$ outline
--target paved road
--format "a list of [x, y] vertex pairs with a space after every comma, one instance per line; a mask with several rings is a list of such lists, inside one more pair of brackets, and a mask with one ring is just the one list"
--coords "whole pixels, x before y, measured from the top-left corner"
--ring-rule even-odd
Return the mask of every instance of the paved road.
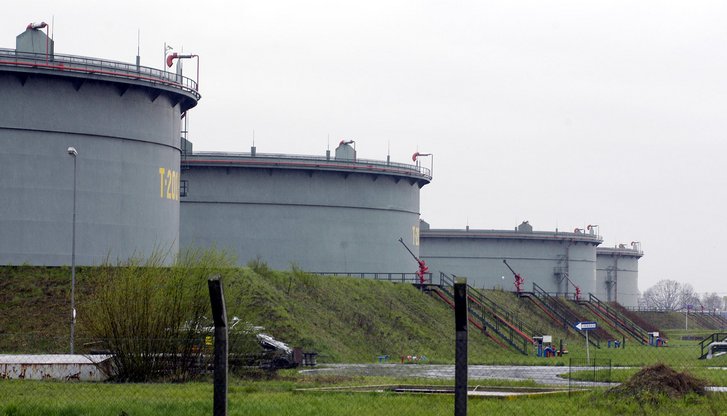
[[[313, 374], [359, 375], [415, 378], [454, 379], [454, 365], [405, 364], [332, 364], [313, 369], [303, 370], [300, 373]], [[492, 365], [470, 365], [468, 369], [468, 379], [473, 380], [495, 379], [520, 381], [531, 380], [543, 385], [568, 385], [568, 380], [557, 376], [569, 372], [568, 367], [545, 366], [514, 366]], [[573, 371], [586, 370], [592, 370], [594, 367], [573, 367]], [[584, 384], [592, 386], [596, 383], [588, 382], [583, 383], [575, 382], [573, 384]], [[597, 383], [607, 385], [609, 383]]]
[[[312, 374], [356, 375], [379, 376], [406, 378], [454, 379], [454, 365], [404, 364], [326, 364], [314, 369], [302, 370], [301, 373]], [[544, 385], [568, 385], [568, 380], [557, 376], [569, 372], [568, 367], [545, 366], [515, 366], [493, 365], [470, 365], [468, 369], [468, 378], [473, 382], [490, 379], [522, 381], [531, 380]], [[572, 385], [595, 386], [604, 386], [614, 385], [618, 383], [601, 383], [572, 381]], [[709, 386], [708, 390], [718, 392], [727, 392], [727, 386]], [[573, 367], [572, 371], [593, 370], [593, 367]], [[727, 370], [727, 367], [722, 367], [715, 370]]]

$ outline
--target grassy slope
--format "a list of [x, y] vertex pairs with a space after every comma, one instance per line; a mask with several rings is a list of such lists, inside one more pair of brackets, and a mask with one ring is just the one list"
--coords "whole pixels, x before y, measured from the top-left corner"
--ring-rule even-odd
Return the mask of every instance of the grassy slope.
[[[402, 355], [426, 355], [431, 362], [454, 362], [453, 312], [441, 302], [419, 292], [410, 285], [347, 278], [317, 277], [293, 271], [277, 272], [262, 267], [255, 271], [245, 268], [230, 271], [224, 282], [229, 317], [238, 316], [245, 321], [266, 327], [271, 334], [293, 345], [320, 352], [322, 361], [371, 362], [379, 355], [389, 354], [393, 359]], [[39, 352], [54, 353], [65, 352], [68, 344], [70, 275], [68, 268], [21, 267], [0, 267], [0, 352]], [[78, 312], [77, 345], [83, 352], [83, 343], [90, 340], [83, 326], [85, 300], [92, 296], [94, 285], [94, 268], [81, 268], [77, 274], [77, 306]], [[473, 361], [486, 362], [499, 348], [480, 334], [473, 331], [470, 335], [469, 355]]]
[[[663, 330], [684, 329], [685, 325], [685, 314], [682, 312], [639, 312], [639, 315], [644, 319], [655, 324], [659, 328]], [[694, 319], [694, 317], [690, 314], [687, 324], [690, 328], [703, 330], [703, 332], [715, 332], [715, 330], [709, 326], [705, 326], [701, 320]]]
[[[410, 285], [349, 278], [317, 277], [294, 271], [269, 271], [264, 267], [233, 269], [224, 278], [229, 317], [238, 316], [245, 321], [266, 327], [271, 334], [295, 346], [319, 352], [322, 362], [374, 362], [378, 355], [390, 355], [394, 361], [402, 355], [426, 355], [431, 362], [452, 363], [454, 358], [453, 312], [440, 301], [419, 292]], [[17, 352], [54, 353], [67, 352], [70, 273], [69, 268], [0, 267], [0, 353]], [[583, 339], [572, 331], [556, 327], [529, 301], [502, 291], [488, 291], [486, 295], [505, 307], [541, 334], [552, 335], [556, 346], [562, 338], [570, 353], [567, 357], [546, 360], [533, 357], [533, 350], [527, 358], [511, 350], [503, 350], [470, 326], [469, 356], [471, 364], [507, 363], [567, 365], [568, 358], [582, 358], [586, 355]], [[670, 348], [658, 350], [629, 343], [627, 350], [600, 349], [591, 351], [591, 355], [614, 359], [614, 365], [644, 364], [658, 361], [679, 362], [686, 360], [692, 365], [705, 365], [705, 361], [693, 362], [699, 354], [698, 342], [670, 339]], [[95, 268], [81, 268], [77, 274], [77, 305], [78, 311], [77, 348], [84, 352], [83, 343], [90, 340], [83, 326], [86, 300], [93, 294]]]
[[[409, 285], [349, 278], [319, 277], [293, 272], [257, 271], [243, 270], [237, 279], [227, 284], [228, 315], [236, 314], [244, 319], [269, 328], [274, 335], [294, 345], [319, 352], [324, 360], [353, 362], [372, 362], [378, 356], [425, 355], [433, 362], [452, 362], [454, 357], [453, 314], [447, 307]], [[473, 359], [483, 359], [496, 348], [479, 334], [470, 333], [470, 353]]]

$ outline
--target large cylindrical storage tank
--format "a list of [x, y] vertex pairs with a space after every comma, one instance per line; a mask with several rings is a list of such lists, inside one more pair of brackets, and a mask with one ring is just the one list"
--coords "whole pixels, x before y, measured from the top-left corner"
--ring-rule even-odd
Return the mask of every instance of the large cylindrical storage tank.
[[600, 246], [597, 250], [597, 287], [596, 296], [605, 301], [613, 301], [630, 308], [638, 307], [639, 290], [638, 285], [638, 262], [643, 253], [638, 243], [634, 243], [629, 247], [624, 244], [620, 244], [612, 248]]
[[596, 288], [596, 247], [602, 240], [598, 235], [580, 232], [545, 232], [533, 231], [531, 226], [525, 222], [514, 230], [434, 229], [423, 223], [420, 234], [421, 244], [420, 248], [421, 256], [436, 276], [441, 272], [467, 277], [471, 285], [482, 288], [501, 288], [505, 290], [515, 290], [513, 276], [502, 260], [507, 260], [508, 264], [525, 279], [523, 290], [531, 291], [533, 282], [549, 293], [575, 295], [575, 286], [579, 287], [583, 296], [587, 297], [589, 292], [594, 292]]
[[341, 145], [335, 157], [297, 156], [262, 154], [193, 153], [182, 160], [182, 180], [188, 190], [181, 203], [181, 247], [200, 248], [214, 247], [233, 254], [241, 265], [257, 259], [276, 269], [288, 269], [294, 265], [309, 272], [365, 273], [414, 272], [418, 265], [398, 242], [401, 237], [417, 255], [419, 251], [418, 239], [420, 188], [430, 182], [430, 170], [417, 166], [357, 159], [349, 145]]
[[[179, 223], [180, 115], [196, 104], [199, 98], [194, 81], [169, 73], [136, 65], [75, 56], [35, 53], [20, 49], [14, 50], [0, 49], [0, 194], [0, 264], [25, 264], [54, 266], [71, 265], [74, 185], [74, 169], [76, 178], [76, 264], [93, 265], [108, 261], [124, 261], [131, 257], [147, 257], [156, 251], [173, 256], [178, 251]], [[17, 45], [45, 43], [45, 34], [30, 29], [18, 37]], [[69, 153], [70, 146], [77, 150], [77, 157]], [[27, 43], [28, 36], [36, 40]]]

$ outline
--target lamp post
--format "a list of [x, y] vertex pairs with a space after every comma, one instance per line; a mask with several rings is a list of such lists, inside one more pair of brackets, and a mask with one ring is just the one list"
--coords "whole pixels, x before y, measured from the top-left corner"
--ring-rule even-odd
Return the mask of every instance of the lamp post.
[[72, 244], [71, 267], [72, 280], [71, 281], [71, 311], [70, 334], [70, 354], [74, 354], [74, 346], [75, 324], [76, 317], [75, 300], [75, 241], [76, 219], [76, 164], [78, 153], [74, 147], [69, 147], [66, 152], [73, 157], [74, 166], [73, 173], [73, 208], [72, 231]]

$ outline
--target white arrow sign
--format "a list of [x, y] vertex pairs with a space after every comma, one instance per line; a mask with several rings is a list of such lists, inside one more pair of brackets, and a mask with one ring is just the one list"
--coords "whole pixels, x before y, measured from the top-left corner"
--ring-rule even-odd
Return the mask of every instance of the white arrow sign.
[[586, 330], [592, 330], [597, 328], [597, 323], [595, 322], [579, 322], [574, 325], [574, 326], [577, 330], [581, 331]]

